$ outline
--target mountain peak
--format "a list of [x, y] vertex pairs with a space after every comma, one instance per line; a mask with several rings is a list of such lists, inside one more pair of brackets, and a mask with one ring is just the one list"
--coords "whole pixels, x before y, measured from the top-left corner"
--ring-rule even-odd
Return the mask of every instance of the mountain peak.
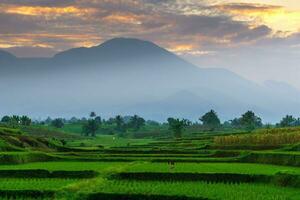
[[152, 42], [138, 39], [134, 38], [113, 38], [103, 43], [97, 47], [95, 48], [99, 48], [104, 49], [107, 51], [114, 51], [111, 53], [115, 53], [121, 55], [128, 55], [137, 56], [146, 55], [148, 56], [160, 54], [165, 54], [169, 52], [163, 48], [159, 47], [159, 46]]
[[97, 46], [86, 48], [82, 47], [68, 50], [69, 51], [62, 52], [54, 56], [55, 59], [66, 62], [73, 61], [84, 62], [115, 61], [116, 59], [122, 62], [122, 60], [138, 60], [142, 58], [150, 58], [157, 57], [170, 56], [171, 53], [155, 44], [151, 42], [133, 38], [113, 38]]
[[129, 47], [135, 47], [133, 48], [145, 47], [160, 48], [160, 49], [162, 48], [158, 46], [152, 42], [138, 39], [134, 38], [114, 38], [109, 40], [108, 40], [98, 46], [99, 47], [122, 47], [120, 48]]

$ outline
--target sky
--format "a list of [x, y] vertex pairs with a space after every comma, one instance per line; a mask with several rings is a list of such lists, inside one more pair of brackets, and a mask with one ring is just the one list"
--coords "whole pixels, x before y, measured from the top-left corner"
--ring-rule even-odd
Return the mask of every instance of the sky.
[[179, 55], [200, 67], [219, 67], [228, 69], [248, 79], [262, 83], [267, 80], [274, 80], [288, 83], [294, 87], [300, 89], [300, 0], [182, 0], [0, 0], [0, 48], [13, 53], [19, 57], [50, 57], [58, 52], [77, 47], [89, 47], [97, 45], [109, 39], [117, 37], [132, 37], [151, 41]]

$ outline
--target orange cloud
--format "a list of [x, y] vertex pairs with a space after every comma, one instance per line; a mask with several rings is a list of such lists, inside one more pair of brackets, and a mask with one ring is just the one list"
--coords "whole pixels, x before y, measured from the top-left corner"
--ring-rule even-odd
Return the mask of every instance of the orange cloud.
[[115, 23], [123, 23], [134, 24], [138, 25], [142, 23], [139, 16], [132, 14], [128, 14], [117, 13], [113, 14], [103, 18], [103, 20]]
[[276, 6], [260, 4], [248, 3], [232, 3], [230, 4], [222, 4], [214, 6], [213, 7], [218, 9], [219, 10], [237, 14], [255, 14], [265, 12], [273, 12], [283, 8], [280, 6]]
[[55, 48], [52, 45], [44, 43], [34, 40], [34, 38], [11, 38], [11, 40], [0, 40], [0, 48], [9, 48], [16, 47], [29, 46], [33, 47], [48, 48]]
[[238, 4], [228, 4], [218, 5], [214, 7], [223, 12], [227, 12], [234, 16], [234, 19], [244, 21], [248, 21], [254, 23], [254, 25], [264, 24], [276, 31], [283, 31], [292, 33], [300, 31], [300, 23], [299, 25], [300, 17], [300, 10], [289, 10], [284, 7], [260, 4], [248, 3], [240, 3]]
[[178, 44], [180, 45], [176, 45], [168, 49], [173, 52], [178, 52], [191, 51], [194, 47], [193, 45], [187, 44]]
[[[96, 35], [88, 34], [64, 34], [38, 33], [36, 34], [2, 34], [0, 38], [0, 48], [23, 47], [21, 46], [34, 47], [45, 48], [59, 50], [65, 50], [69, 48], [80, 47], [89, 47], [97, 45], [102, 41], [101, 37]], [[45, 37], [48, 41], [50, 38], [54, 39], [53, 42], [44, 42]], [[63, 38], [63, 40], [59, 40]]]
[[63, 7], [50, 7], [32, 6], [17, 6], [13, 7], [9, 7], [4, 9], [3, 12], [11, 14], [27, 15], [31, 16], [50, 15], [61, 15], [68, 14], [83, 15], [81, 14], [87, 10], [82, 10], [73, 6]]

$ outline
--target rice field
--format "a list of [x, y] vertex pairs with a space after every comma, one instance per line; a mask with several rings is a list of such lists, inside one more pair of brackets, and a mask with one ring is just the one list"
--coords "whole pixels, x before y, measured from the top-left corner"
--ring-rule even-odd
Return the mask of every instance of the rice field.
[[79, 181], [78, 179], [66, 179], [56, 178], [46, 179], [40, 178], [36, 179], [32, 178], [0, 178], [0, 190], [56, 190], [61, 189], [61, 188], [75, 183]]
[[157, 195], [166, 194], [170, 196], [176, 196], [199, 197], [211, 199], [234, 200], [300, 200], [300, 194], [299, 189], [295, 188], [283, 188], [262, 184], [230, 184], [218, 183], [196, 182], [172, 182], [150, 181], [108, 181], [98, 186], [98, 191], [102, 193], [127, 194], [138, 194]]
[[60, 161], [58, 162], [55, 161], [51, 162], [36, 162], [23, 164], [15, 165], [0, 165], [0, 170], [21, 170], [38, 169], [42, 169], [50, 171], [66, 170], [66, 171], [70, 170], [71, 171], [78, 171], [91, 170], [95, 171], [100, 172], [108, 171], [113, 169], [123, 167], [128, 165], [128, 163], [116, 162], [82, 162], [64, 161]]
[[281, 166], [275, 165], [258, 164], [246, 163], [179, 163], [175, 163], [175, 166], [171, 168], [167, 163], [154, 163], [145, 162], [141, 163], [136, 163], [135, 165], [131, 165], [127, 170], [129, 172], [175, 172], [198, 173], [229, 173], [252, 174], [258, 174], [273, 175], [280, 172], [282, 173], [295, 174], [300, 174], [300, 168], [298, 167]]
[[[299, 151], [295, 150], [291, 151], [280, 149], [267, 151], [263, 150], [254, 151], [250, 149], [237, 149], [233, 150], [219, 149], [213, 146], [212, 136], [188, 138], [178, 140], [166, 139], [155, 140], [149, 139], [113, 139], [113, 136], [100, 136], [94, 139], [89, 138], [71, 141], [66, 148], [61, 151], [46, 151], [0, 152], [0, 199], [51, 199], [64, 200], [69, 199], [142, 200], [180, 200], [184, 199], [189, 200], [203, 199], [212, 200], [300, 200], [300, 182]], [[90, 172], [91, 176], [83, 176]], [[43, 177], [43, 173], [48, 175]]]

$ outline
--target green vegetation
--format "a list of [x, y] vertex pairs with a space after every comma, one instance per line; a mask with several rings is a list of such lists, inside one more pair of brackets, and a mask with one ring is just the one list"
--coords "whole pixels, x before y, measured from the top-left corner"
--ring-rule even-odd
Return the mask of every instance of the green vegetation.
[[300, 174], [300, 168], [296, 167], [281, 166], [269, 165], [260, 164], [232, 163], [175, 163], [175, 167], [171, 168], [165, 163], [140, 163], [131, 166], [126, 170], [129, 172], [168, 172], [201, 173], [231, 173], [252, 174], [256, 174], [273, 175], [280, 172], [288, 173], [293, 174]]
[[[158, 195], [177, 196], [182, 196], [213, 199], [234, 200], [238, 199], [245, 200], [251, 200], [255, 199], [260, 200], [271, 200], [280, 199], [284, 200], [288, 199], [295, 200], [299, 199], [299, 190], [290, 188], [282, 188], [268, 185], [258, 184], [233, 184], [217, 183], [195, 182], [171, 182], [149, 181], [104, 181], [95, 187], [97, 187], [96, 191], [100, 193], [119, 194], [126, 194], [130, 195], [135, 194]], [[89, 191], [90, 190], [94, 191], [90, 187]]]
[[0, 186], [1, 190], [57, 190], [63, 187], [74, 183], [78, 181], [77, 179], [68, 179], [54, 178], [50, 179], [36, 178], [0, 178]]
[[92, 112], [89, 117], [80, 119], [74, 118], [68, 120], [59, 118], [53, 120], [49, 118], [43, 121], [33, 121], [25, 116], [4, 116], [0, 125], [0, 199], [144, 199], [181, 199], [193, 200], [198, 199], [252, 199], [276, 200], [281, 199], [299, 199], [300, 177], [300, 127], [295, 127], [293, 121], [297, 118], [285, 117], [279, 125], [275, 126], [270, 125], [265, 126], [261, 123], [261, 119], [249, 110], [239, 118], [222, 124], [216, 112], [212, 110], [202, 116], [199, 123], [183, 119], [169, 118], [167, 123], [160, 123], [153, 121], [147, 121], [139, 116], [118, 116], [108, 119], [104, 119]]
[[239, 135], [223, 136], [215, 137], [214, 141], [216, 145], [256, 145], [275, 146], [278, 146], [286, 144], [295, 144], [300, 143], [300, 134], [298, 133], [277, 133], [275, 134], [247, 134]]
[[168, 118], [168, 123], [171, 131], [172, 130], [173, 132], [175, 137], [177, 138], [181, 138], [182, 136], [183, 129], [187, 127], [188, 125], [189, 127], [190, 122], [188, 120], [184, 119], [180, 120], [181, 119]]
[[57, 128], [62, 128], [64, 125], [63, 119], [59, 118], [55, 119], [51, 122], [51, 125]]
[[219, 117], [218, 119], [217, 113], [213, 110], [211, 110], [211, 111], [202, 116], [199, 120], [202, 121], [204, 127], [205, 126], [206, 126], [212, 131], [216, 128], [220, 127], [221, 123]]
[[40, 162], [28, 163], [20, 165], [0, 165], [0, 171], [3, 170], [32, 170], [39, 169], [51, 171], [57, 171], [61, 170], [72, 171], [76, 171], [91, 170], [101, 172], [112, 170], [128, 165], [128, 163], [116, 162], [84, 162], [68, 161], [70, 162], [62, 161], [56, 161], [52, 162]]

